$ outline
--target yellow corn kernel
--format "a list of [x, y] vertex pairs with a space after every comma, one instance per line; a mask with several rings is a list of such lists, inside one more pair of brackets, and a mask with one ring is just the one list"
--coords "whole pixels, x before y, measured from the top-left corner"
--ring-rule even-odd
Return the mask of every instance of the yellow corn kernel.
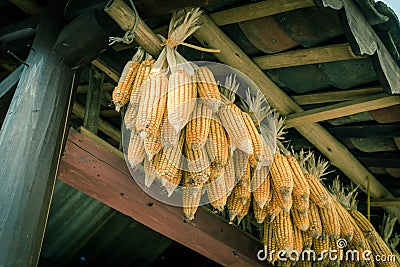
[[291, 214], [293, 223], [299, 230], [304, 231], [308, 230], [309, 226], [309, 219], [308, 214], [304, 214], [295, 209], [291, 209]]
[[293, 187], [294, 186], [292, 170], [287, 159], [284, 155], [278, 153], [274, 155], [274, 160], [272, 164], [270, 172], [273, 184], [275, 191], [280, 193], [285, 201], [288, 201], [292, 193]]
[[211, 166], [210, 173], [210, 178], [206, 185], [206, 190], [208, 198], [212, 207], [221, 212], [224, 210], [227, 200], [227, 196], [226, 187], [224, 179], [224, 175], [223, 171], [219, 171], [212, 167]]
[[273, 222], [273, 227], [275, 239], [277, 244], [277, 248], [281, 250], [281, 249], [286, 250], [288, 251], [293, 250], [294, 244], [293, 226], [290, 218], [290, 214], [284, 211], [281, 211], [277, 216]]
[[133, 133], [131, 133], [128, 149], [127, 157], [131, 168], [134, 168], [144, 160], [145, 156], [145, 151], [143, 142], [137, 134]]
[[201, 67], [196, 70], [195, 74], [195, 78], [197, 83], [198, 89], [198, 93], [202, 100], [214, 113], [218, 111], [221, 102], [221, 98], [217, 83], [215, 80], [214, 76], [210, 69], [206, 67]]
[[314, 202], [310, 201], [309, 212], [308, 211], [309, 221], [309, 231], [311, 231], [315, 239], [321, 237], [322, 233], [322, 224], [318, 209], [318, 208]]
[[258, 224], [259, 222], [260, 224], [264, 222], [268, 214], [268, 207], [266, 206], [262, 208], [255, 202], [254, 197], [253, 200], [253, 210], [254, 216]]
[[213, 166], [218, 170], [222, 170], [228, 163], [229, 157], [229, 148], [227, 136], [226, 132], [219, 122], [213, 118], [210, 122], [210, 128], [208, 138], [206, 145], [208, 153], [210, 158], [213, 162]]
[[206, 143], [210, 131], [210, 127], [212, 115], [212, 110], [205, 105], [202, 101], [198, 100], [192, 114], [190, 121], [186, 124], [186, 143], [190, 149], [199, 149], [203, 147]]
[[112, 99], [117, 111], [119, 112], [120, 108], [122, 107], [129, 102], [130, 95], [131, 91], [131, 87], [134, 81], [138, 71], [139, 67], [139, 63], [137, 62], [132, 61], [128, 61], [125, 66], [122, 73], [117, 86], [115, 87], [113, 92], [112, 95]]
[[340, 235], [340, 225], [339, 218], [338, 214], [334, 205], [333, 206], [332, 204], [330, 209], [324, 208], [318, 208], [321, 221], [324, 232], [327, 235], [326, 238], [338, 239]]
[[360, 212], [356, 210], [350, 210], [350, 213], [356, 223], [364, 234], [364, 236], [374, 242], [376, 241], [375, 238], [375, 237], [377, 234], [374, 227], [373, 226], [365, 216]]
[[310, 199], [318, 206], [322, 208], [330, 208], [331, 201], [331, 197], [329, 193], [316, 176], [312, 174], [304, 174], [305, 177], [310, 186]]
[[189, 173], [184, 172], [182, 194], [183, 210], [185, 217], [185, 219], [189, 221], [194, 219], [194, 216], [198, 208], [200, 202], [202, 190], [202, 184], [199, 184], [192, 179]]
[[335, 201], [333, 201], [337, 212], [339, 217], [340, 229], [340, 238], [347, 240], [349, 242], [353, 237], [354, 232], [354, 228], [350, 221], [352, 219], [350, 214], [349, 213], [339, 202]]
[[262, 208], [266, 205], [268, 205], [269, 202], [272, 196], [271, 195], [271, 178], [269, 174], [269, 171], [267, 167], [261, 167], [261, 168], [253, 170], [253, 173], [251, 181], [251, 188], [254, 198], [255, 204]]
[[134, 81], [131, 86], [130, 97], [130, 102], [134, 109], [138, 110], [141, 97], [142, 87], [143, 83], [147, 80], [150, 75], [150, 72], [155, 62], [155, 60], [143, 60], [145, 61], [141, 62], [139, 67], [137, 71], [137, 74]]
[[263, 151], [263, 145], [261, 137], [254, 123], [249, 114], [245, 112], [241, 112], [241, 115], [244, 122], [246, 126], [252, 144], [253, 152], [250, 157], [250, 162], [252, 167], [256, 167], [261, 158], [261, 155]]

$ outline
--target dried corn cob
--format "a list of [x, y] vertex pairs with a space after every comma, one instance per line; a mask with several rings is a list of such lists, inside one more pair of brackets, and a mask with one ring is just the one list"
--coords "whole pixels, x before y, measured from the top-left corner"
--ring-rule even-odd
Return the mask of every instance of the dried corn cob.
[[145, 186], [149, 188], [157, 177], [157, 173], [153, 166], [152, 165], [147, 157], [145, 157], [144, 162], [145, 181]]
[[257, 222], [261, 224], [262, 223], [263, 223], [266, 218], [268, 214], [268, 207], [266, 206], [262, 208], [255, 202], [254, 197], [253, 199], [253, 210], [254, 216]]
[[224, 177], [227, 194], [227, 196], [229, 196], [233, 189], [236, 183], [235, 173], [233, 160], [231, 158], [228, 163], [224, 170]]
[[254, 198], [254, 202], [256, 206], [257, 205], [261, 208], [262, 208], [266, 205], [267, 205], [271, 198], [271, 178], [269, 174], [268, 168], [263, 166], [264, 167], [262, 167], [258, 169], [254, 169], [251, 181], [251, 190], [253, 194]]
[[142, 62], [141, 63], [138, 69], [136, 77], [132, 85], [131, 84], [130, 102], [134, 109], [138, 110], [141, 97], [143, 83], [147, 80], [150, 75], [150, 72], [155, 62], [156, 61], [151, 59], [147, 59]]
[[308, 211], [309, 221], [309, 231], [311, 231], [315, 239], [320, 237], [322, 233], [322, 224], [318, 209], [318, 207], [313, 203], [315, 202], [310, 201], [309, 212]]
[[145, 156], [145, 151], [143, 142], [137, 134], [133, 133], [131, 133], [128, 149], [127, 158], [131, 168], [134, 168], [144, 160]]
[[159, 128], [157, 133], [155, 133], [151, 135], [145, 137], [144, 141], [144, 145], [147, 156], [150, 162], [154, 155], [155, 155], [162, 149], [161, 138], [161, 128]]
[[162, 147], [165, 148], [171, 148], [175, 146], [178, 142], [180, 136], [180, 132], [177, 132], [173, 126], [171, 124], [168, 118], [168, 111], [167, 106], [164, 112], [164, 117], [161, 126], [161, 139]]
[[191, 120], [187, 123], [186, 130], [186, 142], [190, 149], [198, 149], [202, 148], [205, 144], [209, 135], [210, 130], [210, 126], [212, 114], [212, 110], [209, 108], [198, 99], [192, 114]]
[[119, 112], [120, 108], [129, 102], [130, 94], [131, 94], [132, 86], [137, 75], [140, 64], [139, 62], [141, 61], [144, 55], [144, 51], [140, 48], [139, 48], [131, 60], [127, 62], [125, 66], [119, 79], [118, 84], [114, 89], [112, 95], [112, 99], [117, 111]]
[[294, 225], [293, 226], [293, 235], [294, 239], [293, 246], [293, 250], [298, 252], [300, 253], [303, 249], [303, 245], [302, 234], [300, 229]]
[[329, 193], [316, 176], [312, 174], [304, 174], [305, 177], [310, 186], [310, 199], [318, 206], [322, 208], [330, 208], [331, 201], [331, 197]]
[[229, 156], [229, 149], [227, 136], [226, 132], [219, 122], [214, 118], [210, 122], [210, 129], [206, 146], [210, 157], [213, 161], [213, 165], [216, 169], [221, 170], [228, 164]]
[[250, 201], [247, 199], [239, 198], [237, 195], [236, 191], [237, 188], [235, 187], [232, 192], [229, 196], [227, 200], [227, 206], [228, 214], [230, 222], [232, 222], [241, 211], [244, 207], [247, 201]]
[[185, 125], [186, 125], [190, 118], [196, 103], [197, 89], [197, 85], [192, 81], [191, 77], [182, 70], [178, 70], [170, 75], [169, 79], [168, 90], [167, 104], [168, 112], [168, 118], [171, 124], [178, 133]]
[[239, 198], [250, 200], [251, 197], [250, 184], [251, 175], [250, 170], [250, 164], [248, 163], [246, 168], [243, 173], [243, 174], [239, 180], [235, 187], [236, 189], [236, 193]]
[[351, 216], [352, 216], [356, 223], [364, 234], [365, 237], [373, 242], [377, 241], [375, 239], [376, 235], [377, 237], [377, 232], [376, 232], [374, 227], [373, 226], [363, 214], [358, 211], [354, 209], [353, 208], [350, 212]]
[[[325, 259], [328, 255], [327, 251], [329, 250], [329, 238], [325, 238], [321, 236], [322, 237], [316, 238], [314, 238], [312, 246], [312, 248], [315, 252], [318, 257], [318, 258], [322, 257]], [[323, 256], [322, 254], [323, 252]]]
[[278, 249], [283, 249], [288, 251], [293, 250], [294, 243], [293, 228], [289, 213], [282, 211], [277, 215], [277, 216], [273, 222], [273, 230]]
[[141, 96], [136, 123], [136, 129], [143, 140], [147, 136], [158, 134], [165, 110], [168, 86], [168, 80], [165, 74], [159, 73], [150, 77], [143, 83], [141, 91]]
[[300, 196], [300, 195], [292, 193], [293, 204], [293, 208], [300, 212], [301, 213], [305, 215], [308, 213], [309, 203], [309, 199], [305, 199]]
[[332, 204], [330, 209], [322, 208], [318, 208], [321, 221], [324, 232], [324, 233], [328, 235], [326, 238], [331, 237], [329, 238], [335, 239], [339, 238], [340, 234], [340, 225], [339, 218], [338, 214], [334, 205], [333, 206]]
[[241, 116], [241, 113], [237, 114], [236, 110], [234, 109], [238, 109], [236, 105], [232, 104], [222, 105], [219, 110], [218, 114], [223, 127], [229, 135], [231, 141], [231, 145], [233, 148], [237, 148], [245, 152], [249, 155], [253, 153], [253, 149], [251, 140], [246, 126]]
[[352, 217], [350, 215], [350, 221], [353, 227], [354, 232], [353, 233], [353, 237], [350, 242], [355, 244], [356, 247], [359, 247], [365, 249], [367, 240], [366, 240], [364, 235], [362, 231], [358, 226]]
[[181, 136], [177, 145], [172, 148], [167, 148], [163, 149], [157, 154], [152, 158], [152, 163], [160, 178], [162, 182], [162, 185], [166, 188], [169, 198], [175, 189], [179, 184], [181, 179], [181, 162], [182, 154], [181, 156], [182, 147], [184, 142], [184, 138], [185, 137]]
[[309, 230], [305, 231], [301, 231], [303, 244], [303, 249], [309, 250], [310, 249], [311, 249], [313, 241], [313, 232], [312, 232]]
[[194, 216], [198, 208], [200, 202], [202, 189], [202, 185], [197, 183], [192, 179], [191, 178], [189, 173], [184, 172], [183, 183], [182, 194], [183, 210], [185, 217], [185, 219], [190, 221], [194, 219]]
[[309, 227], [309, 219], [307, 214], [304, 214], [295, 209], [291, 209], [291, 214], [293, 223], [298, 229], [302, 231], [306, 231]]
[[192, 179], [199, 183], [204, 183], [208, 181], [210, 176], [210, 160], [209, 160], [207, 152], [204, 147], [200, 149], [195, 150], [188, 148], [188, 146], [186, 142], [185, 144], [185, 154], [187, 161], [187, 165], [188, 169], [192, 174]]
[[263, 237], [264, 251], [266, 258], [268, 262], [272, 263], [276, 261], [278, 257], [278, 253], [276, 253], [277, 250], [275, 236], [274, 238], [274, 233], [273, 224], [271, 223], [264, 223], [264, 233]]
[[334, 204], [339, 217], [340, 229], [340, 238], [342, 238], [348, 241], [350, 241], [351, 240], [353, 236], [354, 230], [353, 226], [350, 221], [353, 218], [351, 218], [349, 213], [348, 212], [341, 204], [334, 200]]
[[202, 100], [214, 113], [217, 112], [221, 103], [221, 98], [217, 83], [215, 80], [214, 76], [210, 69], [206, 67], [199, 67], [195, 72], [198, 89], [198, 93]]
[[274, 160], [271, 167], [270, 171], [274, 189], [282, 195], [284, 201], [288, 201], [291, 195], [293, 188], [294, 183], [293, 180], [293, 176], [291, 168], [288, 161], [285, 156], [279, 153], [274, 155]]
[[266, 222], [273, 222], [276, 217], [283, 209], [283, 199], [278, 197], [276, 197], [280, 194], [276, 194], [272, 188], [271, 195], [272, 193], [272, 197], [267, 208], [268, 214], [266, 220]]
[[254, 123], [249, 114], [245, 112], [241, 112], [241, 115], [243, 120], [245, 124], [251, 140], [252, 144], [253, 152], [250, 156], [250, 160], [251, 164], [253, 167], [257, 166], [261, 158], [262, 151], [263, 149], [263, 145], [261, 137]]
[[237, 215], [237, 218], [236, 216], [238, 223], [239, 225], [241, 221], [246, 215], [247, 215], [250, 207], [251, 201], [252, 200], [248, 200], [243, 206], [243, 207]]
[[300, 259], [299, 262], [298, 260], [294, 266], [297, 267], [313, 267], [313, 265], [312, 261], [304, 260]]
[[208, 197], [209, 200], [211, 205], [216, 209], [221, 212], [224, 210], [227, 200], [227, 196], [225, 183], [224, 179], [223, 172], [218, 171], [212, 167], [211, 168], [210, 173], [210, 177], [209, 181], [206, 185], [206, 189]]
[[125, 127], [135, 133], [136, 133], [136, 129], [135, 126], [136, 122], [137, 114], [138, 111], [133, 108], [133, 105], [129, 104], [125, 114], [124, 117], [124, 121]]
[[240, 150], [237, 149], [233, 151], [232, 158], [236, 180], [237, 181], [239, 181], [242, 177], [247, 169], [248, 165], [248, 155], [244, 152]]
[[375, 262], [376, 266], [381, 267], [396, 267], [397, 265], [395, 259], [396, 258], [390, 258], [393, 257], [390, 249], [381, 237], [377, 234], [375, 234], [376, 242], [374, 242], [368, 239], [368, 243], [374, 256], [379, 256], [382, 260], [382, 258], [391, 259], [387, 261], [380, 260]]
[[310, 187], [307, 181], [304, 176], [303, 172], [297, 160], [294, 156], [286, 156], [288, 162], [291, 168], [293, 176], [293, 181], [294, 185], [292, 193], [293, 195], [294, 203], [296, 203], [295, 207], [300, 211], [302, 212], [306, 212], [308, 206], [310, 194]]

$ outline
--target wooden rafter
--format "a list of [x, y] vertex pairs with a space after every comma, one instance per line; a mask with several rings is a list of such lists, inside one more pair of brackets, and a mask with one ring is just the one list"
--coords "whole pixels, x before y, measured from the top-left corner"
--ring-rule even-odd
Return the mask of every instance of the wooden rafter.
[[301, 125], [313, 123], [346, 116], [355, 114], [367, 111], [374, 110], [400, 104], [400, 96], [389, 96], [384, 93], [375, 95], [363, 97], [356, 99], [322, 107], [309, 110], [288, 115], [286, 118], [285, 123], [287, 128], [295, 127]]
[[314, 6], [314, 2], [311, 0], [269, 0], [247, 5], [225, 10], [214, 13], [210, 15], [216, 24], [220, 26], [254, 19], [274, 15], [280, 13], [302, 8]]
[[400, 198], [391, 198], [389, 199], [375, 199], [371, 200], [371, 206], [374, 207], [378, 207], [393, 206], [400, 207]]
[[[181, 208], [165, 204], [153, 198], [141, 189], [139, 185], [133, 181], [130, 173], [124, 160], [104, 148], [98, 143], [83, 135], [71, 130], [69, 135], [59, 173], [58, 179], [81, 191], [145, 225], [225, 266], [266, 266], [265, 262], [257, 261], [257, 252], [261, 247], [259, 241], [242, 232], [237, 228], [227, 223], [213, 214], [201, 208], [197, 211], [195, 221], [188, 223], [184, 222]], [[144, 180], [143, 173], [136, 170], [133, 174], [135, 178]], [[160, 218], [163, 219], [160, 225]]]
[[39, 14], [44, 11], [43, 5], [42, 7], [39, 2], [35, 0], [10, 0], [10, 2], [11, 2], [16, 6], [27, 14], [31, 15], [35, 15]]
[[350, 90], [336, 91], [330, 91], [318, 93], [312, 93], [308, 94], [291, 96], [291, 97], [298, 105], [302, 105], [319, 104], [324, 103], [339, 102], [343, 101], [357, 99], [357, 98], [382, 93], [384, 88], [380, 87], [374, 87], [354, 89]]
[[92, 64], [93, 65], [102, 71], [113, 80], [113, 81], [118, 82], [120, 74], [115, 70], [111, 67], [107, 65], [107, 63], [102, 60], [98, 58], [97, 58], [91, 62]]
[[336, 44], [327, 46], [304, 49], [263, 56], [253, 58], [253, 61], [263, 70], [280, 68], [298, 66], [303, 65], [314, 64], [347, 60], [365, 58], [363, 57], [354, 55], [349, 44]]
[[23, 70], [25, 66], [23, 65], [21, 65], [11, 73], [7, 78], [0, 82], [0, 98], [4, 96], [6, 94], [15, 86], [16, 86], [21, 76]]
[[[293, 101], [290, 97], [271, 81], [255, 63], [213, 22], [213, 20], [206, 15], [202, 14], [199, 22], [202, 26], [194, 34], [195, 38], [199, 40], [203, 46], [217, 48], [222, 52], [214, 54], [219, 61], [239, 70], [248, 76], [259, 88], [263, 92], [269, 103], [283, 115], [303, 111], [303, 109]], [[393, 196], [351, 153], [347, 148], [336, 139], [326, 130], [317, 123], [310, 124], [296, 127], [296, 129], [322, 153], [329, 159], [331, 163], [338, 168], [350, 179], [363, 188], [367, 188], [367, 183], [369, 179], [371, 196], [375, 198], [389, 198]], [[400, 209], [388, 207], [387, 211], [400, 217]], [[133, 12], [130, 12], [130, 18], [126, 19], [126, 23], [122, 28], [127, 28], [129, 22], [135, 19]], [[154, 49], [155, 46], [159, 46], [159, 41], [147, 42], [150, 49]], [[121, 22], [120, 18], [114, 18], [114, 14], [108, 13], [113, 19]], [[147, 46], [143, 45], [142, 47], [147, 51]], [[126, 4], [125, 9], [130, 9]], [[123, 14], [129, 14], [128, 10]], [[110, 9], [112, 5], [108, 5]]]

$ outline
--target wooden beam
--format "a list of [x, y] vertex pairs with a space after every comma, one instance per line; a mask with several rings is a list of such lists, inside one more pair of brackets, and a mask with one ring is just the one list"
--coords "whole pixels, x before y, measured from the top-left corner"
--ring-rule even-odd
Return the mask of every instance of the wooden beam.
[[324, 92], [290, 96], [298, 105], [302, 105], [319, 104], [324, 103], [339, 102], [343, 101], [356, 99], [360, 97], [364, 97], [370, 95], [378, 94], [383, 92], [383, 87], [372, 87], [368, 88], [363, 88], [348, 90]]
[[[118, 128], [114, 126], [109, 122], [100, 118], [99, 119], [98, 123], [99, 127], [100, 132], [101, 131], [105, 134], [110, 137], [117, 142], [121, 142], [121, 132]], [[73, 106], [72, 112], [79, 118], [83, 120], [84, 119], [85, 109], [83, 106], [76, 102], [75, 102]]]
[[91, 62], [92, 64], [93, 65], [102, 71], [114, 81], [117, 82], [119, 81], [120, 74], [115, 70], [112, 67], [108, 66], [108, 64], [102, 60], [98, 58], [97, 58]]
[[[107, 4], [104, 10], [110, 17], [114, 19], [116, 23], [120, 26], [122, 30], [126, 31], [133, 28], [136, 19], [134, 11], [122, 0], [110, 0]], [[161, 51], [162, 47], [160, 46], [161, 42], [155, 33], [145, 24], [143, 20], [139, 17], [137, 20], [137, 26], [134, 31], [135, 37], [135, 42], [142, 47], [146, 47], [146, 51], [153, 56], [157, 56]]]
[[336, 118], [342, 117], [359, 113], [372, 110], [383, 108], [395, 105], [400, 104], [400, 96], [389, 96], [385, 93], [381, 93], [376, 95], [368, 96], [327, 106], [322, 107], [309, 110], [288, 115], [286, 118], [285, 123], [286, 127], [289, 128], [298, 126]]
[[[271, 81], [259, 67], [212, 21], [207, 15], [203, 14], [200, 19], [199, 24], [202, 25], [193, 35], [203, 46], [217, 48], [222, 52], [214, 54], [219, 61], [239, 70], [250, 78], [264, 94], [270, 105], [275, 108], [283, 115], [304, 111], [290, 97]], [[394, 196], [351, 154], [349, 150], [320, 125], [315, 123], [296, 127], [296, 130], [302, 135], [330, 160], [331, 164], [337, 167], [351, 180], [365, 189], [369, 179], [371, 196], [377, 198]], [[387, 211], [400, 217], [400, 209], [387, 208]], [[147, 44], [150, 46], [157, 46], [156, 42]], [[146, 51], [148, 46], [142, 46]]]
[[24, 69], [0, 133], [0, 153], [2, 157], [0, 163], [0, 200], [1, 204], [0, 215], [0, 266], [37, 266], [58, 166], [61, 157], [63, 140], [66, 135], [67, 119], [70, 109], [73, 87], [74, 72], [65, 66], [51, 50], [58, 34], [64, 25], [63, 16], [65, 1], [50, 1], [47, 10], [40, 21], [37, 34], [32, 45], [34, 49], [30, 53], [26, 62], [29, 66]]
[[100, 113], [101, 116], [106, 118], [109, 117], [115, 117], [122, 116], [115, 110], [102, 110]]
[[85, 109], [84, 120], [83, 124], [85, 128], [94, 133], [97, 134], [98, 129], [99, 125], [100, 106], [101, 102], [101, 94], [104, 77], [104, 73], [99, 71], [92, 65], [90, 69], [89, 86], [86, 100]]
[[371, 206], [374, 207], [378, 207], [393, 206], [400, 207], [400, 198], [392, 198], [388, 199], [371, 199]]
[[12, 3], [24, 12], [29, 15], [36, 15], [42, 13], [44, 10], [44, 8], [38, 1], [34, 0], [10, 0]]
[[[76, 93], [79, 94], [85, 94], [89, 91], [88, 90], [89, 85], [79, 85], [78, 84]], [[102, 90], [104, 92], [108, 92], [113, 91], [113, 90], [115, 86], [112, 84], [108, 82], [104, 82], [106, 83], [103, 83]], [[115, 72], [119, 77], [119, 72], [118, 74], [115, 70]], [[109, 69], [109, 67], [105, 67], [108, 69]]]
[[[194, 37], [199, 40], [203, 46], [221, 49], [220, 53], [213, 54], [219, 61], [239, 70], [250, 78], [264, 94], [270, 105], [284, 115], [303, 111], [303, 109], [299, 106], [285, 93], [265, 75], [265, 73], [212, 21], [207, 15], [203, 14], [199, 22], [202, 26], [194, 33]], [[330, 162], [344, 173], [351, 180], [365, 189], [369, 178], [371, 196], [376, 198], [389, 197], [393, 196], [351, 153], [350, 151], [319, 124], [313, 123], [296, 127], [296, 130], [319, 150], [323, 154], [328, 158]], [[400, 209], [387, 207], [387, 212], [396, 214], [400, 217]]]
[[297, 66], [330, 62], [355, 59], [365, 58], [366, 57], [358, 56], [354, 55], [349, 44], [337, 44], [321, 47], [317, 47], [286, 52], [271, 55], [267, 55], [253, 58], [253, 60], [260, 68], [264, 70]]
[[0, 83], [0, 98], [1, 98], [11, 90], [15, 86], [16, 86], [20, 78], [25, 66], [22, 64], [16, 69], [5, 79]]
[[238, 7], [217, 12], [210, 15], [216, 24], [220, 26], [254, 19], [273, 15], [297, 9], [314, 6], [314, 2], [311, 0], [269, 0], [256, 3]]
[[[181, 208], [163, 203], [148, 195], [132, 178], [125, 161], [104, 149], [86, 136], [71, 130], [67, 142], [58, 177], [62, 181], [98, 200], [154, 230], [184, 245], [225, 266], [265, 266], [265, 263], [257, 260], [257, 252], [262, 246], [259, 241], [240, 231], [238, 227], [230, 225], [225, 221], [204, 209], [199, 209], [193, 222], [185, 223]], [[136, 171], [131, 174], [138, 180], [144, 181], [144, 173]], [[159, 222], [162, 217], [162, 223]]]

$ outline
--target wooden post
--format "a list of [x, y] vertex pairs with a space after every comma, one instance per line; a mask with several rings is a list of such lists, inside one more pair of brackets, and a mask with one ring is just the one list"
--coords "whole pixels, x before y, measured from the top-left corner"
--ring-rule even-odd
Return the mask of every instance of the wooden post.
[[84, 127], [93, 133], [97, 134], [99, 121], [100, 108], [102, 87], [104, 79], [104, 73], [100, 72], [93, 66], [91, 66], [90, 71], [90, 75], [89, 86], [87, 94], [86, 104], [85, 108], [84, 123], [83, 122]]
[[38, 261], [58, 166], [61, 155], [62, 140], [66, 132], [66, 120], [70, 109], [72, 85], [75, 76], [73, 71], [63, 65], [51, 49], [63, 25], [63, 14], [65, 1], [54, 1], [50, 3], [39, 24], [38, 30], [32, 49], [26, 62], [29, 66], [24, 69], [0, 133], [0, 262], [0, 266], [36, 266]]

